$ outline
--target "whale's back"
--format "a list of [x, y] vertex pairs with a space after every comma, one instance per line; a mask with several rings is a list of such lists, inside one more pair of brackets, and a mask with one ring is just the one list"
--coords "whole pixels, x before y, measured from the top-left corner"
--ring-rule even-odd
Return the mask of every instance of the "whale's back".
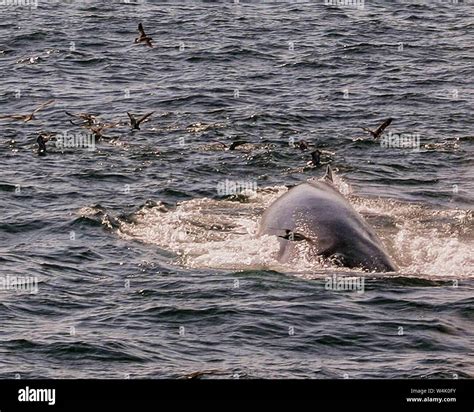
[[371, 270], [390, 271], [396, 269], [387, 254], [381, 240], [374, 231], [348, 202], [341, 193], [330, 184], [323, 181], [308, 181], [293, 188], [279, 198], [265, 211], [260, 222], [259, 233], [279, 236], [280, 246], [279, 261], [286, 261], [294, 255], [295, 241], [284, 239], [284, 235], [290, 232], [301, 235], [309, 243], [314, 254], [326, 257], [336, 257], [339, 262], [345, 266], [352, 267], [361, 267]]

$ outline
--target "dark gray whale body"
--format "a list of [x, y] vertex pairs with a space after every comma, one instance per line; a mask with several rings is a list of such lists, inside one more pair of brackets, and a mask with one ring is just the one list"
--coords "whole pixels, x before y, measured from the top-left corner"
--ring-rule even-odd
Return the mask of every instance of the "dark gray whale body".
[[351, 268], [361, 268], [366, 270], [384, 272], [398, 270], [387, 253], [380, 239], [375, 232], [332, 184], [332, 172], [328, 166], [328, 174], [321, 180], [310, 180], [292, 188], [278, 199], [265, 211], [260, 222], [259, 235], [267, 234], [278, 236], [280, 244], [279, 261], [286, 262], [294, 255], [296, 242], [301, 241], [308, 243], [311, 254], [329, 258], [340, 265]]

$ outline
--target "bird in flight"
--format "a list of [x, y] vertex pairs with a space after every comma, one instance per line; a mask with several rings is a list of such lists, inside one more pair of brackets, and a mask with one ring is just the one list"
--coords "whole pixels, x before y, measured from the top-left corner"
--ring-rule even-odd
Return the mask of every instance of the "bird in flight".
[[55, 101], [56, 100], [52, 99], [44, 103], [37, 107], [34, 111], [29, 114], [8, 115], [0, 116], [0, 120], [4, 119], [23, 120], [25, 123], [30, 121], [34, 119], [37, 112], [38, 112]]
[[387, 127], [391, 124], [393, 120], [392, 118], [388, 118], [374, 131], [371, 130], [367, 128], [363, 128], [361, 129], [369, 133], [373, 136], [374, 139], [378, 139], [383, 133]]
[[152, 48], [153, 47], [152, 42], [153, 39], [145, 33], [142, 23], [139, 23], [138, 28], [138, 29], [140, 36], [135, 39], [135, 43], [139, 43], [144, 42], [147, 43], [145, 44]]
[[150, 112], [144, 115], [140, 118], [138, 119], [132, 114], [128, 112], [127, 113], [128, 117], [129, 115], [131, 128], [133, 130], [140, 130], [140, 124], [144, 121], [155, 112]]

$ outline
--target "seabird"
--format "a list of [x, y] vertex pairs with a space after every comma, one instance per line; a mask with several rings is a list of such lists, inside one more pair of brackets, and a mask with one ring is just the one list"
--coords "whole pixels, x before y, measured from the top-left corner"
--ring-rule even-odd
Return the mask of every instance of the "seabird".
[[301, 140], [298, 142], [298, 146], [300, 150], [304, 151], [309, 149], [309, 145], [305, 140]]
[[138, 28], [138, 29], [140, 36], [135, 39], [135, 43], [139, 43], [144, 42], [150, 47], [153, 47], [152, 42], [153, 39], [151, 37], [147, 36], [144, 30], [142, 23], [139, 23]]
[[316, 166], [320, 165], [321, 156], [322, 152], [318, 149], [314, 150], [316, 151], [311, 152], [312, 162], [313, 165]]
[[46, 147], [46, 141], [42, 135], [39, 135], [36, 141], [37, 141], [38, 147], [38, 155], [43, 156], [45, 155], [47, 150]]
[[392, 118], [388, 118], [374, 131], [371, 130], [367, 128], [363, 128], [361, 129], [369, 133], [373, 136], [374, 139], [378, 139], [383, 133], [386, 128], [391, 124], [393, 119]]
[[38, 155], [43, 156], [45, 155], [47, 151], [46, 147], [46, 143], [55, 137], [56, 133], [48, 133], [40, 132], [36, 140], [36, 141], [38, 145]]
[[35, 114], [42, 109], [56, 100], [52, 99], [42, 104], [35, 109], [32, 113], [24, 115], [12, 115], [0, 116], [0, 119], [4, 119], [23, 120], [24, 122], [28, 122], [35, 118]]
[[138, 119], [132, 114], [128, 112], [127, 113], [128, 117], [129, 115], [131, 128], [133, 130], [140, 130], [140, 127], [139, 127], [142, 122], [154, 113], [155, 112], [151, 112], [146, 114], [140, 118]]

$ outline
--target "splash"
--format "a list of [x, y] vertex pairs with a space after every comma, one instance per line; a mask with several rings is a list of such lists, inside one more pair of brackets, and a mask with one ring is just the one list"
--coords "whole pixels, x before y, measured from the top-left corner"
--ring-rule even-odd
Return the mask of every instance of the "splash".
[[[248, 194], [243, 193], [226, 199], [214, 199], [204, 198], [181, 202], [172, 211], [160, 203], [151, 207], [146, 205], [131, 218], [120, 222], [117, 231], [120, 237], [128, 240], [144, 242], [174, 253], [176, 257], [175, 263], [191, 268], [205, 268], [239, 270], [274, 270], [307, 278], [327, 276], [327, 269], [345, 272], [354, 270], [337, 267], [330, 262], [322, 260], [316, 261], [307, 257], [307, 250], [303, 241], [297, 244], [297, 258], [285, 264], [280, 264], [275, 258], [279, 248], [277, 238], [273, 236], [256, 237], [260, 216], [269, 205], [288, 190], [284, 185], [264, 188]], [[407, 276], [434, 278], [474, 278], [474, 259], [472, 253], [474, 242], [472, 215], [469, 211], [449, 209], [435, 210], [425, 206], [386, 199], [363, 198], [351, 195], [351, 187], [338, 176], [334, 183], [342, 193], [346, 195], [354, 207], [375, 229], [388, 248], [390, 254], [398, 264], [402, 275]]]

